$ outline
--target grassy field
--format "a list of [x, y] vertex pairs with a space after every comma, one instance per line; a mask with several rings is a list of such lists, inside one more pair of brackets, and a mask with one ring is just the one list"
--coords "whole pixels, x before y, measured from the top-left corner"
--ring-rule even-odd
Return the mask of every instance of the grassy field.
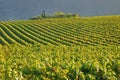
[[100, 17], [92, 17], [84, 18], [86, 17], [76, 18], [69, 18], [47, 19], [39, 20], [13, 21], [1, 21], [0, 24], [0, 80], [120, 80], [120, 17], [118, 16], [102, 16]]

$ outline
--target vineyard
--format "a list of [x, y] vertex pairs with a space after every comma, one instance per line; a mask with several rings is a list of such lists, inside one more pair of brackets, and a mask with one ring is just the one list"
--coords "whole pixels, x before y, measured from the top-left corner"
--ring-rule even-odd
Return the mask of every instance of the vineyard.
[[31, 20], [26, 20], [6, 21], [1, 21], [0, 24], [0, 80], [120, 80], [120, 16], [102, 16], [100, 17], [95, 17], [67, 18], [57, 18], [53, 19]]
[[105, 46], [110, 45], [120, 45], [120, 22], [120, 17], [100, 17], [96, 17], [94, 18], [81, 18], [61, 19], [50, 19], [44, 20], [26, 21], [14, 21], [4, 22], [0, 22], [0, 44], [5, 45], [13, 44], [24, 45], [33, 44], [38, 43], [46, 45], [49, 44], [60, 45], [62, 44], [71, 46], [69, 45], [101, 45]]

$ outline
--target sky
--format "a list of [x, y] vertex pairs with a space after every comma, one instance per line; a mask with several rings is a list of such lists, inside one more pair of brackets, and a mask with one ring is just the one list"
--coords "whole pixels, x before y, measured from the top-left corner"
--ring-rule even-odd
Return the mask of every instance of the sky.
[[0, 20], [16, 20], [21, 19], [19, 20], [27, 19], [31, 17], [41, 15], [42, 11], [45, 10], [47, 14], [51, 14], [57, 11], [62, 11], [68, 13], [66, 12], [71, 13], [77, 13], [81, 16], [94, 16], [111, 15], [119, 15], [120, 13], [120, 0], [0, 0]]

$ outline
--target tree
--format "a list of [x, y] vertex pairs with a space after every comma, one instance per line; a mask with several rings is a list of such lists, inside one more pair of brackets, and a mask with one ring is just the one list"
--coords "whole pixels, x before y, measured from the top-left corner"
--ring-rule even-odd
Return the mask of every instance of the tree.
[[46, 14], [44, 9], [41, 15], [43, 18], [46, 18]]
[[65, 13], [63, 12], [58, 11], [60, 12], [55, 12], [54, 15], [56, 17], [64, 17], [65, 15]]
[[74, 17], [75, 18], [79, 18], [79, 15], [77, 14], [69, 13], [65, 13], [60, 11], [56, 12], [52, 15], [46, 15], [46, 13], [44, 9], [42, 13], [40, 16], [36, 16], [29, 19], [32, 20], [36, 20], [40, 19], [53, 18], [69, 18]]

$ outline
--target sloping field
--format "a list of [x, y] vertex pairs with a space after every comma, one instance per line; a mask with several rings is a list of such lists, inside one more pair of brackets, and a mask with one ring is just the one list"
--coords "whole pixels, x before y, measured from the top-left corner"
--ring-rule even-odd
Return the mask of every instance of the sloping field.
[[118, 16], [111, 16], [103, 17], [105, 16], [101, 17], [81, 18], [66, 18], [37, 20], [29, 21], [31, 20], [23, 21], [14, 21], [0, 22], [0, 80], [120, 80], [120, 17]]
[[0, 44], [6, 45], [10, 44], [14, 44], [23, 45], [39, 43], [42, 44], [47, 44], [62, 45], [60, 44], [69, 45], [105, 45], [103, 46], [112, 45], [120, 45], [120, 17], [118, 16], [109, 16], [107, 17], [102, 17], [84, 18], [71, 18], [67, 19], [63, 18], [59, 19], [46, 19], [42, 20], [26, 21], [16, 21], [0, 22]]

